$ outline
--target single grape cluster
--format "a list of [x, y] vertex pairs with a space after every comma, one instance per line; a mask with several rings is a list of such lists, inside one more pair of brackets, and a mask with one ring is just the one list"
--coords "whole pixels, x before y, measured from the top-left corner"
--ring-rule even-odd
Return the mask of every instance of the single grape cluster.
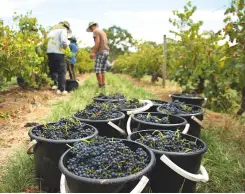
[[138, 114], [134, 117], [136, 118], [143, 121], [152, 123], [163, 124], [170, 124], [169, 117], [167, 116], [153, 116], [149, 113], [147, 114]]
[[149, 164], [150, 158], [146, 152], [141, 148], [134, 150], [128, 146], [121, 140], [102, 137], [97, 137], [88, 142], [79, 142], [75, 143], [72, 149], [66, 164], [68, 170], [78, 176], [89, 178], [98, 179], [109, 179], [121, 177], [125, 177], [137, 173], [143, 169]]
[[61, 120], [55, 123], [50, 123], [45, 125], [41, 125], [36, 127], [32, 130], [32, 133], [36, 136], [46, 138], [46, 139], [61, 140], [78, 139], [87, 137], [92, 135], [95, 131], [95, 129], [90, 126], [87, 125], [78, 121], [67, 119], [62, 118]]
[[116, 100], [125, 99], [125, 96], [123, 94], [119, 93], [112, 94], [110, 95], [106, 95], [102, 93], [99, 94], [99, 95], [95, 97], [95, 98], [107, 100]]
[[122, 113], [117, 110], [119, 110], [117, 106], [115, 104], [109, 103], [94, 103], [87, 105], [84, 110], [76, 112], [74, 116], [78, 118], [84, 119], [97, 120], [106, 120], [118, 118], [122, 116]]
[[193, 114], [199, 113], [201, 112], [201, 108], [195, 106], [187, 105], [185, 103], [177, 101], [175, 101], [173, 102], [161, 105], [159, 108], [160, 111], [164, 113], [176, 115], [180, 115]]
[[179, 131], [163, 131], [157, 130], [151, 133], [141, 133], [136, 141], [137, 142], [141, 143], [153, 149], [166, 152], [170, 152], [185, 153], [194, 152], [198, 151], [202, 149], [204, 145], [198, 144], [195, 142], [185, 139]]
[[139, 108], [144, 106], [144, 103], [140, 102], [138, 99], [134, 98], [134, 99], [123, 102], [120, 102], [119, 106], [121, 110], [128, 109], [134, 109]]

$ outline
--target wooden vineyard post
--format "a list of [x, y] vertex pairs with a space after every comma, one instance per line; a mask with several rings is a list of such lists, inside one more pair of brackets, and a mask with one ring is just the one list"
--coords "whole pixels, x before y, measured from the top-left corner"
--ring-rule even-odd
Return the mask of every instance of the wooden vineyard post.
[[162, 85], [165, 89], [166, 85], [166, 81], [167, 67], [166, 68], [167, 64], [167, 44], [166, 35], [164, 35], [163, 40], [163, 58], [164, 56], [162, 67], [162, 76], [163, 82], [162, 80]]

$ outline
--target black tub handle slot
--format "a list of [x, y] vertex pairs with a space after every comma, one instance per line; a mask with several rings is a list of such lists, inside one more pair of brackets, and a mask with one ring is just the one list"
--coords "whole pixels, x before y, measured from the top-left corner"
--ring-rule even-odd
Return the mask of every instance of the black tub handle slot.
[[192, 116], [191, 119], [193, 120], [197, 123], [202, 127], [203, 127], [203, 122], [196, 117], [194, 116]]
[[144, 175], [136, 186], [130, 193], [141, 193], [142, 192], [149, 181], [149, 179], [145, 176]]
[[127, 136], [127, 135], [124, 131], [124, 130], [120, 128], [120, 127], [113, 123], [114, 122], [109, 121], [108, 124], [109, 125], [115, 129], [121, 134], [125, 136]]
[[27, 154], [29, 154], [29, 155], [34, 153], [34, 148], [37, 143], [37, 141], [36, 140], [32, 140], [29, 144], [27, 150]]
[[132, 134], [131, 125], [132, 115], [130, 115], [127, 122], [127, 131], [128, 135], [131, 135]]
[[187, 123], [183, 131], [182, 130], [182, 134], [187, 134], [189, 130], [190, 126], [190, 125], [191, 124]]

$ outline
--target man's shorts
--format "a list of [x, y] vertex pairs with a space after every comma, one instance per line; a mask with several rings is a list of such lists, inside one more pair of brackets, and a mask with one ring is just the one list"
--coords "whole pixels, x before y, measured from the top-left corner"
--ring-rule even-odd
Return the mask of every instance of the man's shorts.
[[102, 52], [104, 53], [100, 53], [96, 54], [95, 61], [94, 71], [97, 73], [102, 73], [106, 72], [107, 68], [107, 62], [109, 54], [108, 52]]

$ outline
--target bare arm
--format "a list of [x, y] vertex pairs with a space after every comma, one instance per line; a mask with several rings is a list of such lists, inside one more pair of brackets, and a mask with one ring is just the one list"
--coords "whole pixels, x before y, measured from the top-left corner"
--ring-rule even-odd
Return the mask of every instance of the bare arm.
[[99, 47], [100, 41], [100, 36], [96, 36], [95, 38], [94, 36], [95, 44], [95, 45], [92, 50], [92, 53], [97, 53]]

